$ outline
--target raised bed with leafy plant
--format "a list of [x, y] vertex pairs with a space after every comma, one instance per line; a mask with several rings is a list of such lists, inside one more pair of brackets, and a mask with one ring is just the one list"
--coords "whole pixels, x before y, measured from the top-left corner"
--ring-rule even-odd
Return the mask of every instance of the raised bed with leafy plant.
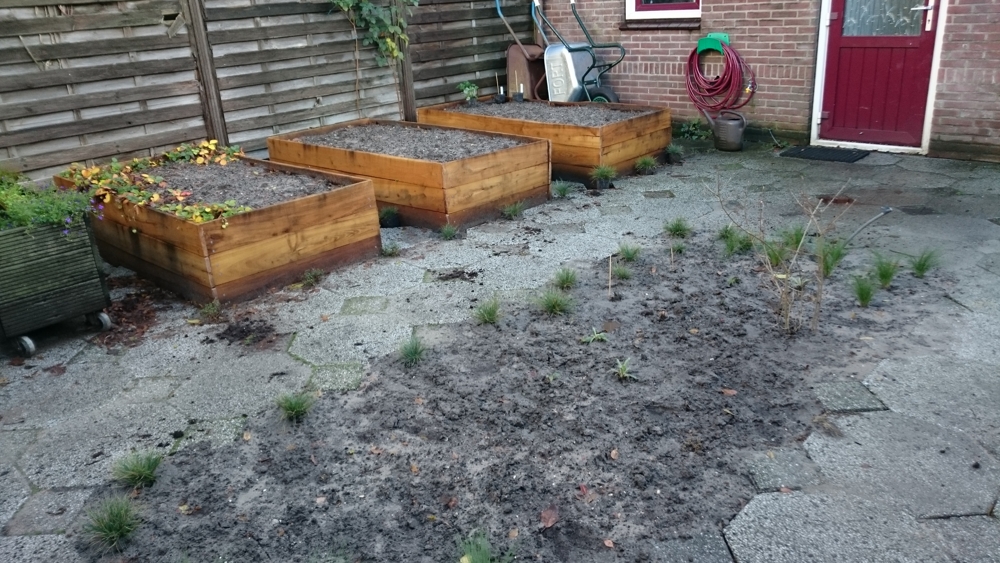
[[89, 197], [72, 189], [38, 188], [17, 174], [0, 171], [0, 337], [15, 338], [20, 355], [29, 356], [36, 350], [33, 341], [26, 334], [35, 330], [82, 315], [103, 328], [110, 328], [110, 320], [101, 310], [110, 304], [101, 273], [101, 263], [94, 246], [93, 235], [88, 223]]
[[161, 156], [89, 167], [76, 164], [55, 178], [57, 183], [90, 190], [103, 220], [94, 224], [101, 255], [112, 264], [125, 266], [169, 289], [196, 301], [231, 300], [248, 297], [268, 287], [298, 279], [305, 270], [330, 267], [378, 254], [381, 246], [374, 195], [370, 181], [246, 158], [238, 148], [220, 146], [213, 140], [194, 145], [183, 145]]

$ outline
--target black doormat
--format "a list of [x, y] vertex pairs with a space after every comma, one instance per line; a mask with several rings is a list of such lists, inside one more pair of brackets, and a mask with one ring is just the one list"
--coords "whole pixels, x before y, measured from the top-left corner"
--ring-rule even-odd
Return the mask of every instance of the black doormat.
[[823, 161], [852, 163], [863, 158], [871, 152], [869, 151], [812, 146], [795, 146], [787, 149], [780, 153], [781, 156]]

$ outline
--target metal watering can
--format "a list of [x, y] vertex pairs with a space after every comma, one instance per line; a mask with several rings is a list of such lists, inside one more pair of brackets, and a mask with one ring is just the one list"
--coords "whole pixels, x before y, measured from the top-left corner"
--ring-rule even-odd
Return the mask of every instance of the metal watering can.
[[743, 146], [743, 139], [744, 133], [747, 123], [745, 116], [738, 112], [727, 110], [721, 110], [714, 120], [706, 110], [702, 110], [713, 130], [714, 142], [716, 149], [724, 151], [741, 151]]

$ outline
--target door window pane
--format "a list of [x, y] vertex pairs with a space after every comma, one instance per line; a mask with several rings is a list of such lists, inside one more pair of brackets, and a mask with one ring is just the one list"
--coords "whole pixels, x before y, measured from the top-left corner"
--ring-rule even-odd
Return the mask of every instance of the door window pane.
[[843, 28], [843, 36], [915, 36], [921, 33], [925, 11], [914, 11], [910, 8], [925, 6], [924, 0], [846, 0]]

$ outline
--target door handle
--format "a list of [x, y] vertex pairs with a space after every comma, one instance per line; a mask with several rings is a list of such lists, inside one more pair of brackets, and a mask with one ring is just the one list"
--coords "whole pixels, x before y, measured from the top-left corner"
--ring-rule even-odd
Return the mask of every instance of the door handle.
[[924, 31], [931, 31], [933, 26], [933, 22], [934, 18], [932, 12], [936, 6], [932, 3], [927, 4], [929, 5], [923, 6], [919, 6], [911, 8], [911, 11], [917, 11], [926, 12], [925, 25]]

